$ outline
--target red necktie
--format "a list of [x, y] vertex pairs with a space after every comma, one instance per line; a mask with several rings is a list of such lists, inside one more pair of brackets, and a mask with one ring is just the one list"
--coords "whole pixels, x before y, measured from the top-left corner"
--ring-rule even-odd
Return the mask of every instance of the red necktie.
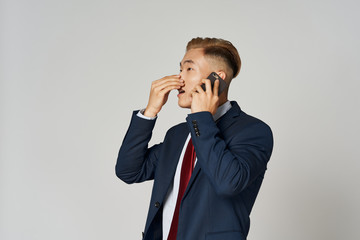
[[182, 164], [180, 179], [179, 191], [178, 193], [176, 205], [171, 225], [168, 237], [168, 240], [176, 240], [179, 216], [179, 210], [182, 198], [184, 194], [192, 173], [194, 166], [195, 158], [196, 160], [196, 155], [193, 144], [192, 145], [192, 140], [190, 139], [186, 150]]

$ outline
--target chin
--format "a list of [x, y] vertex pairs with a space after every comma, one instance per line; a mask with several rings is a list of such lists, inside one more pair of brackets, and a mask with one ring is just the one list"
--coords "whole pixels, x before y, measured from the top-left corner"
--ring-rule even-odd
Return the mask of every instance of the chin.
[[178, 104], [181, 108], [191, 108], [191, 102], [189, 103], [182, 101], [179, 99]]

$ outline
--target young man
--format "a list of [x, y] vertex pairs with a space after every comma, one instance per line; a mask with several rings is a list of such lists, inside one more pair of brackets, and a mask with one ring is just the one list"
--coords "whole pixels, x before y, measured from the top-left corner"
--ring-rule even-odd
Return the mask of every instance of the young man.
[[[263, 179], [273, 146], [273, 139], [271, 130], [265, 123], [243, 112], [235, 101], [228, 101], [227, 93], [231, 80], [239, 74], [241, 63], [237, 50], [229, 41], [213, 38], [194, 38], [188, 43], [185, 55], [180, 64], [180, 74], [165, 77], [152, 83], [150, 95], [146, 110], [134, 111], [130, 125], [119, 152], [116, 167], [116, 175], [126, 183], [136, 183], [154, 179], [152, 194], [143, 240], [198, 240], [203, 239], [216, 240], [245, 240], [248, 233], [250, 223], [249, 216]], [[178, 90], [178, 106], [191, 109], [191, 113], [187, 116], [186, 121], [169, 129], [162, 143], [148, 148], [156, 118], [172, 90]], [[219, 80], [216, 80], [213, 89], [207, 76], [214, 71], [227, 83], [227, 88], [219, 94]], [[205, 92], [200, 85], [205, 83]]]

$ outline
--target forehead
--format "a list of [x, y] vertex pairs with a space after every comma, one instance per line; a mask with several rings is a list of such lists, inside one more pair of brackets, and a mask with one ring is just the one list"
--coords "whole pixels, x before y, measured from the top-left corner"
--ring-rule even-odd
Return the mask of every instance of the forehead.
[[194, 48], [196, 49], [191, 49], [186, 52], [181, 62], [182, 65], [186, 63], [190, 63], [192, 62], [196, 64], [202, 64], [205, 60], [204, 56], [204, 52], [202, 48]]

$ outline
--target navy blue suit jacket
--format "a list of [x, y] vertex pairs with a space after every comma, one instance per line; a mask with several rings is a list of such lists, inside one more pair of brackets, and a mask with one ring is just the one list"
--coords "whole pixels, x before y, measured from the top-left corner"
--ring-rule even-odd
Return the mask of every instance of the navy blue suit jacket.
[[243, 112], [236, 102], [231, 102], [232, 108], [215, 123], [212, 116], [209, 112], [201, 112], [189, 114], [186, 121], [169, 129], [162, 143], [147, 148], [149, 143], [156, 120], [147, 120], [136, 116], [137, 111], [134, 112], [130, 125], [119, 152], [116, 167], [116, 175], [126, 183], [137, 183], [149, 180], [154, 180], [152, 194], [144, 234], [144, 240], [157, 240], [162, 238], [162, 210], [165, 197], [172, 183], [179, 158], [187, 137], [190, 132], [198, 160], [181, 203], [177, 239], [181, 240], [245, 240], [248, 233], [250, 222], [249, 216], [263, 179], [273, 147], [273, 138], [271, 130], [265, 123]]

